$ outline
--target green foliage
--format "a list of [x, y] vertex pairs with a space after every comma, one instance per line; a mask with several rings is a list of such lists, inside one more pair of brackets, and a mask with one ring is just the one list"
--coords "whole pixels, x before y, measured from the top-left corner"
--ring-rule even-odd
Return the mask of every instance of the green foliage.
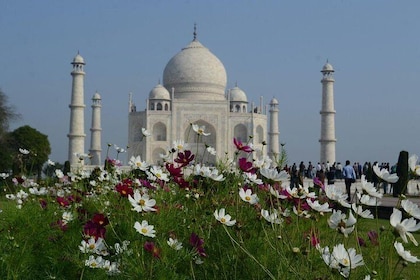
[[[51, 152], [50, 144], [48, 140], [48, 137], [37, 130], [27, 125], [20, 127], [10, 133], [9, 140], [9, 147], [13, 150], [14, 160], [13, 164], [14, 168], [14, 174], [30, 175], [35, 174], [40, 178], [41, 177], [42, 167], [47, 160], [49, 155]], [[22, 154], [19, 150], [20, 148], [27, 149], [30, 154]]]

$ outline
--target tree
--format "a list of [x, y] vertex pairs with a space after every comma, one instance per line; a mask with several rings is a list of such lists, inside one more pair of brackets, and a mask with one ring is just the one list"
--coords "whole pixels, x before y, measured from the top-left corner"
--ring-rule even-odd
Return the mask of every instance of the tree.
[[[28, 175], [36, 174], [40, 179], [43, 165], [47, 161], [51, 151], [50, 144], [47, 136], [41, 133], [35, 129], [27, 125], [25, 125], [11, 132], [8, 141], [11, 148], [15, 156], [14, 158], [13, 169], [14, 173], [22, 173]], [[24, 150], [22, 154], [22, 149], [28, 150], [27, 154]]]
[[0, 89], [0, 144], [2, 140], [3, 141], [4, 141], [4, 137], [7, 132], [8, 132], [9, 126], [9, 122], [14, 119], [18, 118], [21, 116], [19, 114], [15, 113], [15, 109], [11, 106], [6, 103], [8, 103], [8, 99], [4, 92]]

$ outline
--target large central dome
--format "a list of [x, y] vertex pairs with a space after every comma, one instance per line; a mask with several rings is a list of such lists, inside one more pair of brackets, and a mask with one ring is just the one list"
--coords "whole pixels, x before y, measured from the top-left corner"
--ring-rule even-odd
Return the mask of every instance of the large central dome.
[[173, 87], [175, 98], [202, 100], [225, 100], [225, 91], [227, 80], [226, 71], [221, 61], [197, 40], [195, 38], [191, 43], [184, 48], [169, 61], [164, 70], [163, 77], [163, 83], [166, 89], [171, 92]]

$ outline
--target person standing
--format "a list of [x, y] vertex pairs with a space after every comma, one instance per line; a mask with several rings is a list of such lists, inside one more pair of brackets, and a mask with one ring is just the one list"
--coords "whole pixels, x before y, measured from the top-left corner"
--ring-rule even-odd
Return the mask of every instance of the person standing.
[[351, 184], [356, 181], [356, 176], [354, 168], [350, 165], [350, 161], [348, 160], [346, 160], [346, 164], [343, 168], [343, 177], [345, 181], [346, 190], [348, 195], [348, 197], [347, 199], [349, 203], [351, 200], [351, 193], [350, 188], [351, 190]]

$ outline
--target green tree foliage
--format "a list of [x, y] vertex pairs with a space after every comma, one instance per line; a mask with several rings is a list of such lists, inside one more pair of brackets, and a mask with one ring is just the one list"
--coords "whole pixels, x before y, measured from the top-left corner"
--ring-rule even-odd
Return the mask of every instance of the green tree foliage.
[[[14, 173], [22, 173], [28, 175], [38, 174], [37, 175], [40, 179], [43, 165], [48, 159], [51, 152], [50, 144], [47, 136], [41, 133], [35, 129], [27, 125], [25, 125], [11, 132], [8, 141], [14, 155], [13, 169]], [[22, 154], [18, 149], [25, 149], [30, 152], [27, 154]]]

